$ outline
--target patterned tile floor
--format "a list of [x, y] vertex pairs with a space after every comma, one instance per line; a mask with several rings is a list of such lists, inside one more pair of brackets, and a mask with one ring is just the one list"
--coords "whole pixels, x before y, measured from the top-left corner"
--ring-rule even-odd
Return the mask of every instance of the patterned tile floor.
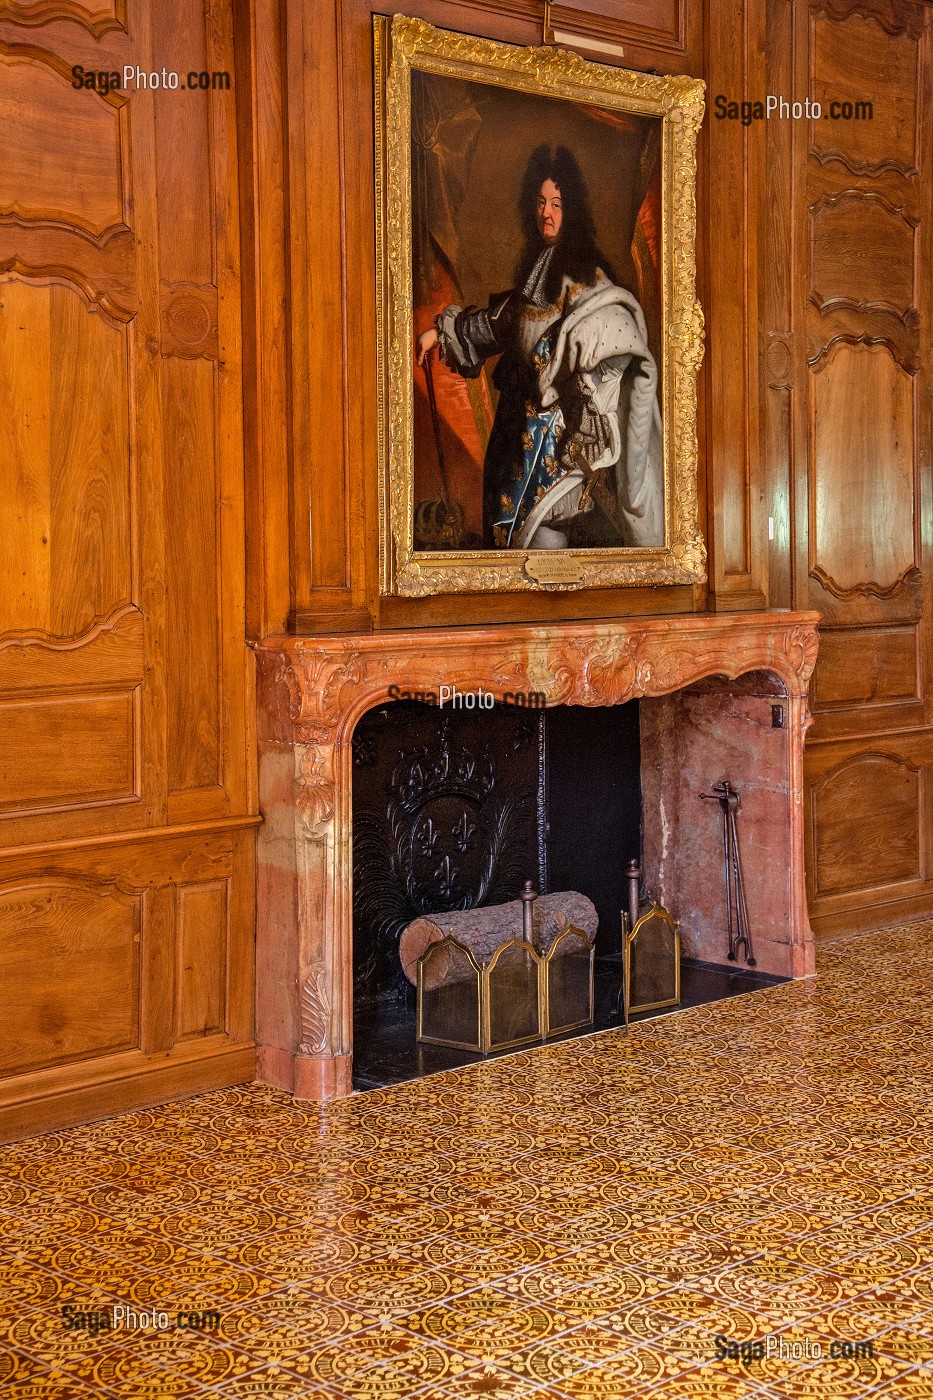
[[[254, 1085], [0, 1148], [0, 1392], [20, 1399], [97, 1397], [348, 1397], [357, 1400], [547, 1397], [587, 1400], [634, 1396], [779, 1400], [933, 1396], [933, 923], [840, 941], [823, 949], [819, 977], [549, 1047], [353, 1098], [323, 1110], [295, 1108], [285, 1096]], [[101, 1327], [119, 1308], [164, 1314], [165, 1328]]]

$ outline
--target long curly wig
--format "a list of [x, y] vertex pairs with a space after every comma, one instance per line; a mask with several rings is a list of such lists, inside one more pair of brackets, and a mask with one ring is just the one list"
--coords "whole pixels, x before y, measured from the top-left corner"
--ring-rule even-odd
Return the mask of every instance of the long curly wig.
[[585, 182], [576, 159], [566, 147], [559, 146], [554, 150], [545, 142], [534, 149], [528, 161], [519, 198], [519, 208], [525, 245], [516, 269], [516, 285], [523, 286], [544, 244], [538, 225], [537, 204], [542, 184], [549, 179], [558, 187], [562, 200], [562, 223], [545, 284], [545, 294], [550, 302], [557, 301], [564, 276], [568, 276], [575, 282], [591, 286], [595, 282], [597, 268], [601, 268], [610, 280], [615, 280], [613, 272], [597, 243], [595, 227]]

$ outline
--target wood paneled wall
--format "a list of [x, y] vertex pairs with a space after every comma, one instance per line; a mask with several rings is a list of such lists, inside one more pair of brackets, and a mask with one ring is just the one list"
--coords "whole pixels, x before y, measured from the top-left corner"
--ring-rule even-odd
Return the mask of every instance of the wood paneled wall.
[[[699, 289], [707, 320], [707, 351], [700, 382], [701, 508], [710, 523], [711, 588], [605, 590], [543, 598], [524, 594], [423, 600], [378, 598], [372, 16], [401, 10], [435, 24], [521, 44], [542, 42], [545, 0], [322, 0], [306, 5], [285, 0], [241, 0], [237, 12], [243, 86], [250, 87], [249, 173], [244, 208], [248, 255], [257, 288], [249, 313], [256, 378], [248, 419], [248, 453], [256, 497], [266, 507], [250, 540], [250, 630], [256, 636], [288, 628], [316, 632], [522, 619], [761, 607], [765, 604], [765, 529], [759, 473], [757, 239], [763, 188], [754, 171], [764, 152], [738, 123], [708, 123], [701, 136], [699, 192]], [[594, 58], [663, 73], [685, 72], [706, 78], [711, 91], [741, 92], [764, 81], [763, 11], [758, 0], [706, 5], [705, 0], [570, 0], [549, 9], [554, 29], [579, 35], [579, 50]]]
[[[0, 6], [0, 451], [0, 1121], [3, 1137], [252, 1075], [253, 796], [250, 679], [244, 636], [244, 513], [235, 91], [185, 91], [188, 70], [234, 71], [232, 17], [228, 0], [162, 0], [157, 4], [7, 1]], [[71, 68], [181, 70], [181, 90], [75, 90]]]
[[[808, 866], [813, 924], [818, 932], [872, 925], [933, 910], [933, 696], [931, 692], [931, 367], [930, 308], [933, 70], [933, 9], [908, 0], [811, 0], [810, 5], [767, 0], [769, 92], [811, 97], [825, 114], [810, 121], [771, 121], [767, 126], [769, 195], [764, 290], [763, 381], [765, 462], [769, 507], [776, 526], [770, 561], [770, 602], [817, 608], [822, 612], [821, 649], [812, 688], [813, 727], [808, 740]], [[832, 119], [832, 102], [851, 104], [852, 120]], [[855, 103], [872, 102], [872, 116], [855, 119]]]

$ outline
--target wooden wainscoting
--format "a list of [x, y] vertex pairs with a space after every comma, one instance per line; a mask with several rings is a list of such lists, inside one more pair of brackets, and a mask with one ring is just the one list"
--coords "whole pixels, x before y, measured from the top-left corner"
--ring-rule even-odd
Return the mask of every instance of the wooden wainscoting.
[[933, 748], [931, 516], [930, 266], [933, 249], [929, 200], [933, 169], [928, 123], [933, 97], [933, 9], [909, 0], [811, 0], [811, 4], [768, 4], [768, 92], [808, 96], [822, 106], [820, 118], [768, 122], [769, 220], [764, 368], [769, 509], [776, 523], [771, 559], [771, 603], [815, 607], [822, 613], [821, 645], [811, 696], [815, 721], [807, 745], [808, 866], [813, 926], [822, 933], [889, 922], [933, 911]]
[[[243, 484], [237, 193], [231, 12], [225, 0], [171, 0], [128, 6], [49, 1], [41, 6], [2, 6], [0, 123], [5, 133], [0, 198], [0, 733], [0, 1135], [14, 1135], [252, 1075], [253, 813], [250, 673], [244, 639]], [[75, 64], [89, 72], [180, 72], [179, 89], [74, 84]], [[232, 74], [209, 91], [185, 89], [188, 71]]]

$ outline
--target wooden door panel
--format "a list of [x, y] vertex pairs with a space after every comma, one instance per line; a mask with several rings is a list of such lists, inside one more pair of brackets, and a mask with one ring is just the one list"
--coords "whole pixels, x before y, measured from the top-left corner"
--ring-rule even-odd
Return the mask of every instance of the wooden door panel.
[[63, 686], [112, 688], [137, 684], [144, 668], [144, 617], [137, 607], [128, 605], [98, 622], [76, 637], [63, 640], [27, 635], [9, 634], [0, 639], [0, 695], [5, 696], [30, 691], [50, 690]]
[[[128, 223], [132, 184], [129, 162], [130, 111], [125, 96], [74, 91], [67, 57], [45, 46], [42, 26], [33, 43], [0, 43], [4, 99], [15, 149], [0, 178], [0, 558], [5, 587], [0, 605], [0, 729], [4, 749], [0, 787], [0, 845], [79, 838], [128, 829], [157, 819], [158, 804], [145, 802], [152, 789], [151, 735], [145, 732], [145, 627], [139, 581], [147, 550], [138, 537], [139, 456], [151, 443], [151, 427], [140, 422], [139, 393], [145, 394], [149, 356], [138, 340], [138, 279], [147, 269]], [[137, 138], [146, 118], [145, 105], [133, 110]], [[145, 231], [145, 216], [133, 219]]]
[[0, 702], [0, 814], [18, 808], [43, 809], [53, 805], [84, 804], [132, 799], [138, 796], [135, 745], [137, 710], [134, 689], [110, 694], [79, 694]]
[[810, 211], [810, 299], [819, 310], [829, 310], [842, 304], [855, 310], [888, 312], [906, 322], [916, 319], [915, 295], [916, 237], [918, 218], [890, 204], [884, 195], [848, 189], [836, 195], [820, 197]]
[[[811, 706], [815, 715], [822, 717], [838, 709], [847, 710], [857, 705], [862, 713], [866, 706], [889, 708], [907, 702], [915, 703], [920, 700], [921, 676], [920, 640], [916, 623], [899, 626], [843, 627], [822, 627], [819, 656], [811, 687]], [[874, 715], [868, 720], [874, 727], [878, 727], [880, 716]], [[923, 717], [915, 710], [915, 721]]]
[[114, 29], [126, 30], [126, 18], [127, 0], [78, 0], [3, 0], [0, 15], [16, 20], [23, 26], [38, 25], [61, 18], [76, 22], [96, 36], [101, 36]]

